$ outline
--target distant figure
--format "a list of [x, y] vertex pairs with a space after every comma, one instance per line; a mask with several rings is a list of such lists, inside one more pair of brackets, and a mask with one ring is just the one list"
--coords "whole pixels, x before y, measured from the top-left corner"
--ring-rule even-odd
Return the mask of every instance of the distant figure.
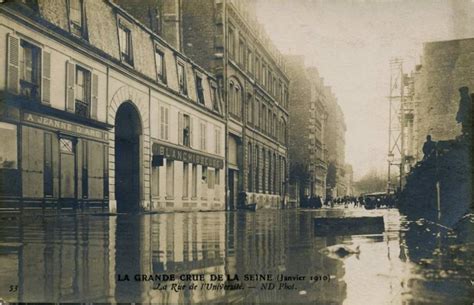
[[423, 160], [426, 160], [436, 148], [436, 144], [435, 142], [431, 140], [431, 135], [427, 135], [426, 140], [426, 141], [423, 146], [423, 153], [424, 155]]
[[472, 124], [472, 101], [470, 96], [468, 86], [459, 88], [460, 95], [460, 99], [459, 108], [456, 117], [457, 122], [462, 124], [462, 134], [464, 135], [471, 134]]

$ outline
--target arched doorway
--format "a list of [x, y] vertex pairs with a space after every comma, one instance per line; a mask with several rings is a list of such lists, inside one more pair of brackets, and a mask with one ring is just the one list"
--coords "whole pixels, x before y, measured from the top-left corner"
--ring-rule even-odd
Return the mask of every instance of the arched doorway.
[[116, 114], [115, 123], [115, 171], [116, 175], [115, 190], [118, 212], [133, 213], [139, 211], [140, 201], [140, 173], [141, 175], [140, 164], [141, 160], [140, 155], [140, 138], [142, 131], [140, 116], [137, 110], [133, 104], [126, 102], [119, 107]]

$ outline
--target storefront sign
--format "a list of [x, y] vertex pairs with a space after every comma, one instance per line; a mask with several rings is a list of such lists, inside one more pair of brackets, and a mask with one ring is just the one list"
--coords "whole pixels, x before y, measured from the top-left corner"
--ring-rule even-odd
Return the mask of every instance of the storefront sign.
[[81, 125], [72, 123], [62, 120], [45, 116], [25, 112], [23, 115], [23, 121], [39, 125], [56, 129], [62, 131], [74, 133], [80, 136], [92, 137], [104, 140], [107, 139], [106, 133], [102, 131]]
[[223, 159], [211, 157], [201, 154], [180, 149], [174, 147], [166, 146], [162, 144], [154, 143], [152, 147], [153, 155], [158, 156], [162, 156], [167, 159], [174, 160], [182, 161], [184, 162], [198, 164], [211, 167], [218, 169], [222, 169], [224, 167], [224, 163]]

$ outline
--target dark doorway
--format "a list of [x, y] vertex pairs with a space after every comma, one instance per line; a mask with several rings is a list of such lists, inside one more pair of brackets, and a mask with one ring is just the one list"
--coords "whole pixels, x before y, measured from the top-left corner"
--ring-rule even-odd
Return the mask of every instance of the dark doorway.
[[130, 103], [126, 102], [120, 106], [117, 111], [115, 123], [115, 168], [116, 176], [115, 191], [117, 203], [117, 211], [121, 213], [134, 213], [139, 211], [140, 191], [140, 138], [142, 131], [141, 123], [139, 114], [135, 107]]

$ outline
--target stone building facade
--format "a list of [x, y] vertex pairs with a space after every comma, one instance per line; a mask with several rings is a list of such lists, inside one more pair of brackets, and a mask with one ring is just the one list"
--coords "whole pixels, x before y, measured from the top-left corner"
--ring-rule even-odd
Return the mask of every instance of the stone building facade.
[[181, 7], [182, 11], [181, 16], [183, 32], [182, 45], [184, 52], [201, 66], [215, 74], [222, 89], [227, 121], [227, 175], [228, 209], [234, 209], [247, 203], [256, 203], [258, 207], [280, 207], [287, 193], [288, 161], [287, 136], [288, 116], [288, 92], [289, 82], [281, 55], [268, 38], [256, 19], [255, 2], [243, 0], [203, 0], [201, 1], [183, 1]]
[[290, 120], [289, 133], [289, 147], [291, 159], [290, 166], [290, 183], [292, 187], [296, 187], [300, 202], [304, 198], [311, 196], [315, 196], [326, 197], [326, 181], [327, 169], [324, 136], [327, 115], [326, 108], [326, 102], [324, 80], [320, 77], [317, 68], [306, 68], [303, 56], [295, 55], [287, 55], [285, 58], [290, 84], [289, 95], [290, 93], [290, 117], [295, 119]]
[[216, 78], [176, 49], [112, 1], [71, 0], [67, 1], [25, 1], [9, 2], [0, 6], [0, 61], [5, 68], [0, 70], [0, 142], [0, 201], [3, 206], [64, 207], [73, 208], [97, 206], [113, 211], [126, 212], [144, 210], [220, 210], [225, 208], [224, 167], [226, 126]]
[[[413, 132], [408, 133], [405, 139], [413, 146], [412, 151], [414, 160], [419, 162], [423, 157], [422, 147], [427, 135], [431, 135], [434, 141], [453, 140], [461, 134], [461, 124], [456, 121], [456, 115], [459, 108], [460, 95], [459, 88], [468, 87], [471, 95], [474, 91], [474, 38], [456, 40], [432, 42], [425, 43], [421, 62], [412, 73], [408, 80], [413, 82], [414, 109], [413, 118]], [[406, 118], [405, 123], [410, 122]]]
[[346, 128], [344, 115], [336, 97], [329, 86], [325, 86], [325, 91], [327, 115], [326, 126], [324, 136], [327, 152], [327, 160], [328, 166], [326, 184], [326, 196], [333, 198], [346, 195], [345, 174], [345, 136]]

